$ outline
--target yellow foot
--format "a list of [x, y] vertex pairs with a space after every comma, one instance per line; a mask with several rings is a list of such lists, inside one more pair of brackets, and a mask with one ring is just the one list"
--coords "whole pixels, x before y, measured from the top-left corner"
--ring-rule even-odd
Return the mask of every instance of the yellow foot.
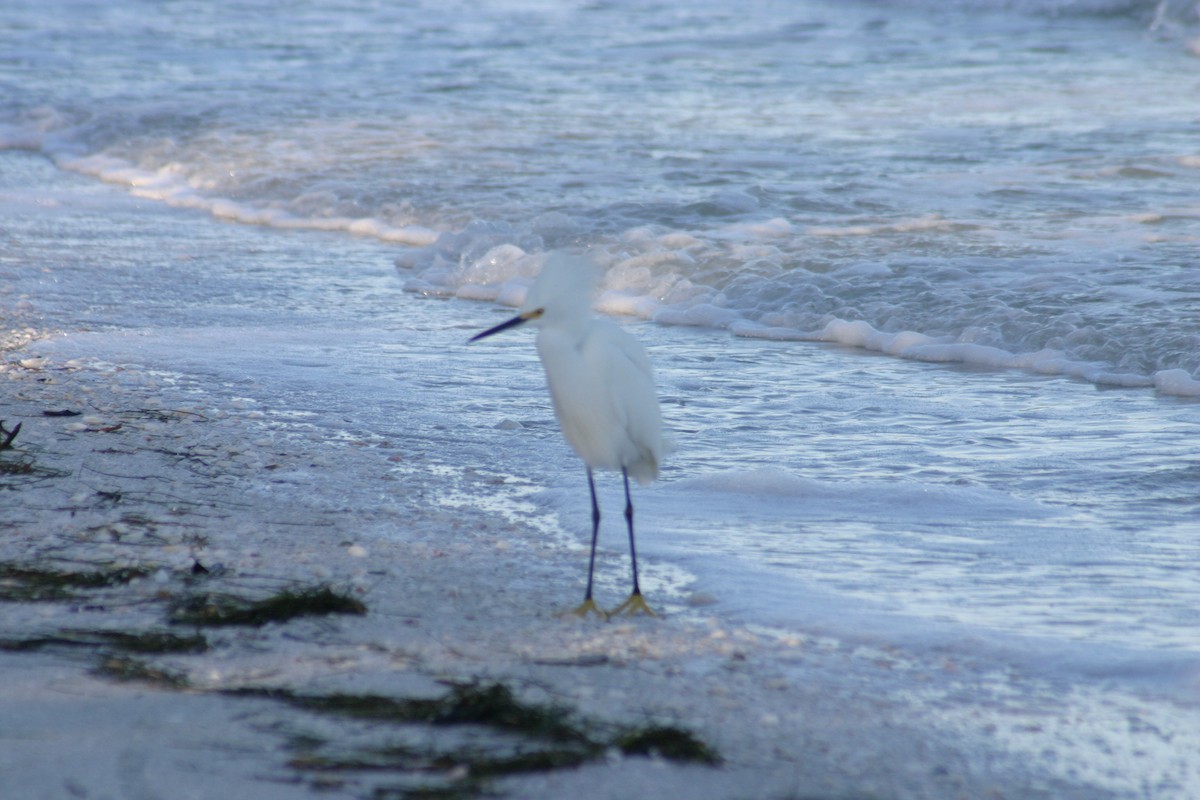
[[623, 603], [608, 613], [609, 617], [625, 614], [632, 616], [642, 613], [652, 617], [658, 616], [649, 606], [640, 592], [635, 592]]
[[589, 597], [576, 608], [566, 613], [582, 617], [586, 617], [589, 613], [594, 613], [602, 618], [607, 618], [608, 615], [595, 603], [594, 599]]

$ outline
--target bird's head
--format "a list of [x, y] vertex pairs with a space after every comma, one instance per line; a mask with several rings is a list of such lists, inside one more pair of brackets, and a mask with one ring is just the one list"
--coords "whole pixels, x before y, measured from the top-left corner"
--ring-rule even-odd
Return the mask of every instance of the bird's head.
[[592, 300], [598, 281], [597, 271], [594, 263], [585, 257], [560, 253], [548, 255], [542, 270], [528, 292], [518, 315], [471, 338], [472, 342], [530, 322], [544, 326], [570, 327], [590, 319]]

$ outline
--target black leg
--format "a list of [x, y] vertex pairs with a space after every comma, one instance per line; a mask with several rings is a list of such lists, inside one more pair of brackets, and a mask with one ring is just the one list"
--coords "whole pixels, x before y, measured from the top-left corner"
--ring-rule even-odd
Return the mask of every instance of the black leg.
[[599, 527], [601, 517], [600, 510], [597, 500], [592, 470], [588, 466], [587, 471], [588, 483], [591, 495], [592, 509], [592, 520], [593, 526], [587, 585], [585, 597], [585, 602], [590, 601], [593, 595], [593, 578]]
[[633, 521], [634, 513], [631, 498], [627, 471], [623, 468], [622, 470], [626, 500], [625, 515], [629, 536], [633, 581], [633, 595], [641, 595], [639, 583]]
[[631, 615], [641, 613], [651, 616], [657, 616], [653, 610], [649, 607], [641, 593], [639, 583], [633, 521], [634, 513], [630, 494], [627, 470], [622, 469], [626, 499], [625, 516], [629, 534], [633, 579], [633, 589], [628, 599], [610, 613], [609, 617], [627, 613]]
[[597, 500], [592, 471], [590, 466], [587, 470], [588, 481], [592, 503], [592, 519], [593, 523], [591, 552], [589, 560], [587, 587], [584, 601], [570, 613], [583, 617], [593, 613], [603, 618], [607, 616], [605, 612], [598, 607], [593, 599], [593, 585], [594, 567], [600, 519], [600, 510]]

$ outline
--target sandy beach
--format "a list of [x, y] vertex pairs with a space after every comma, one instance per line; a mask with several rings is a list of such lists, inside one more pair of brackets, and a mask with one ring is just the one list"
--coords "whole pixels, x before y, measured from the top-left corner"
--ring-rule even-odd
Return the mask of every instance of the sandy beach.
[[[264, 352], [230, 351], [219, 326], [136, 328], [101, 324], [102, 308], [144, 308], [169, 320], [202, 312], [148, 296], [136, 273], [110, 269], [100, 287], [91, 264], [120, 262], [104, 238], [84, 247], [53, 234], [95, 224], [89, 193], [104, 192], [108, 227], [179, 228], [179, 252], [196, 253], [216, 223], [191, 214], [127, 201], [67, 176], [60, 205], [48, 208], [10, 190], [5, 202], [21, 212], [22, 248], [0, 274], [4, 303], [0, 418], [18, 433], [0, 456], [0, 588], [4, 595], [0, 648], [0, 795], [6, 798], [467, 797], [491, 793], [524, 798], [1054, 798], [1115, 796], [1091, 780], [1111, 766], [1071, 761], [1077, 730], [1145, 751], [1163, 735], [1106, 728], [1107, 717], [1085, 718], [1056, 688], [1031, 689], [1018, 675], [962, 674], [953, 656], [918, 654], [736, 623], [668, 564], [646, 564], [646, 590], [662, 617], [604, 620], [562, 617], [580, 593], [586, 551], [583, 539], [547, 532], [511, 509], [476, 503], [505, 479], [486, 469], [430, 463], [415, 444], [380, 436], [331, 435], [301, 415], [272, 409], [270, 374], [254, 372], [313, 336], [299, 311], [291, 328], [271, 331]], [[303, 609], [288, 620], [233, 624], [181, 613], [323, 590], [363, 608]], [[284, 259], [269, 246], [280, 234], [233, 226], [220, 229], [240, 243], [239, 258]], [[624, 553], [614, 545], [602, 553], [601, 593], [615, 598], [625, 579]], [[230, 297], [246, 265], [206, 276], [214, 298]], [[217, 381], [203, 367], [226, 357], [254, 376]], [[504, 701], [489, 713], [462, 712], [484, 696]], [[175, 254], [148, 256], [183, 271], [191, 262]], [[20, 168], [50, 175], [30, 156], [16, 155]], [[446, 419], [442, 436], [475, 436]], [[451, 319], [444, 336], [466, 338]], [[935, 693], [912, 691], [926, 676]], [[395, 282], [384, 262], [377, 283]], [[404, 304], [426, 302], [391, 290]], [[335, 346], [355, 346], [350, 331]]]
[[[614, 3], [299, 1], [290, 4], [7, 1], [0, 15], [0, 740], [0, 800], [524, 798], [742, 800], [1194, 800], [1200, 796], [1200, 455], [1200, 300], [1195, 3], [1108, 0]], [[602, 273], [594, 308], [645, 347], [670, 447], [651, 486], [633, 486], [641, 587], [658, 617], [580, 618], [592, 533], [587, 475], [557, 427], [532, 329], [470, 342], [514, 314], [549, 259], [584, 250]], [[630, 594], [631, 570], [620, 474], [600, 470], [596, 602], [612, 610]]]
[[[813, 638], [779, 637], [732, 626], [684, 602], [667, 602], [661, 619], [580, 620], [560, 617], [550, 598], [572, 596], [581, 554], [540, 542], [536, 533], [469, 510], [408, 504], [404, 514], [374, 508], [331, 509], [320, 495], [321, 445], [257, 444], [256, 417], [216, 391], [180, 396], [161, 379], [135, 369], [28, 354], [18, 336], [4, 351], [5, 423], [23, 428], [3, 457], [5, 502], [1, 563], [8, 570], [110, 574], [100, 586], [65, 583], [61, 597], [16, 600], [17, 589], [37, 587], [35, 579], [7, 575], [2, 647], [4, 726], [0, 784], [5, 798], [397, 796], [430, 786], [469, 796], [486, 788], [516, 797], [626, 797], [630, 796], [863, 798], [1096, 797], [1094, 790], [1013, 769], [1009, 755], [925, 723], [911, 697], [889, 697], [885, 675], [892, 670], [955, 667], [906, 663], [901, 654], [859, 652]], [[451, 687], [480, 684], [506, 686], [523, 704], [560, 708], [578, 724], [599, 731], [658, 724], [687, 731], [721, 757], [719, 767], [624, 753], [612, 746], [581, 765], [475, 778], [470, 758], [442, 767], [361, 766], [367, 756], [405, 737], [417, 747], [448, 747], [429, 726], [367, 725], [360, 719], [308, 711], [279, 699], [285, 694], [436, 699]], [[183, 597], [229, 595], [254, 598], [323, 585], [365, 603], [366, 615], [330, 614], [256, 626], [169, 624], [171, 603]], [[145, 653], [122, 646], [117, 634], [202, 636], [204, 652]], [[389, 450], [362, 444], [355, 453], [362, 480], [385, 480]], [[484, 742], [464, 746], [474, 754], [515, 745]], [[453, 532], [453, 537], [403, 536], [404, 530]], [[387, 491], [403, 494], [404, 482], [392, 480]]]
[[[1022, 0], [657, 4], [315, 0], [276, 5], [8, 0], [0, 14], [0, 705], [0, 800], [574, 798], [729, 800], [1193, 800], [1200, 797], [1200, 494], [1200, 358], [1194, 1]], [[578, 619], [592, 534], [587, 475], [557, 428], [532, 330], [469, 342], [510, 316], [550, 258], [585, 250], [603, 272], [595, 307], [646, 348], [670, 449], [652, 486], [634, 486], [641, 587], [659, 616]], [[595, 600], [610, 609], [630, 596], [630, 559], [620, 476], [600, 470]]]

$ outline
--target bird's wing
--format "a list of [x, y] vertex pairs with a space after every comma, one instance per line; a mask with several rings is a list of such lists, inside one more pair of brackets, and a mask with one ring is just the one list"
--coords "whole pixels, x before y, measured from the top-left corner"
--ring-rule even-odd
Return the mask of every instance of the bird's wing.
[[620, 461], [634, 478], [645, 483], [656, 477], [662, 453], [661, 417], [651, 365], [640, 342], [616, 325], [606, 320], [598, 320], [584, 347], [585, 358], [601, 377], [606, 398], [614, 418], [625, 435]]

